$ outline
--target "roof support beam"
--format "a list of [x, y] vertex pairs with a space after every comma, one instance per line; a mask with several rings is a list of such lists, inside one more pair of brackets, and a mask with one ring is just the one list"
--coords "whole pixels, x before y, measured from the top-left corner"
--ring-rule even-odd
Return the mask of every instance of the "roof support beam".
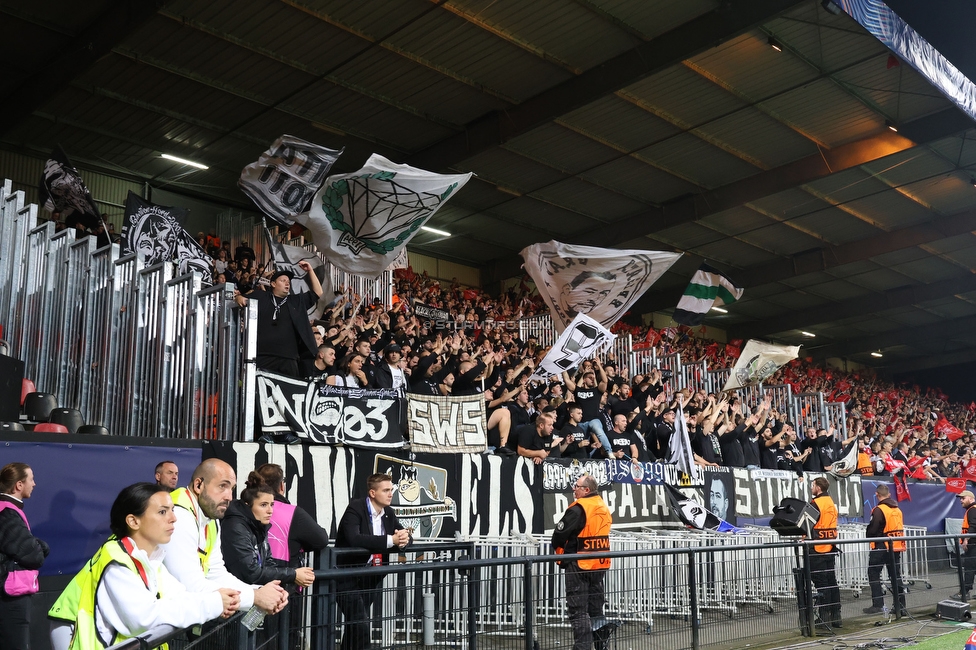
[[57, 56], [17, 87], [0, 91], [0, 136], [7, 134], [22, 120], [40, 108], [63, 87], [79, 76], [98, 60], [154, 15], [165, 4], [167, 0], [115, 0], [79, 34], [70, 40]]
[[961, 364], [976, 361], [976, 350], [968, 351], [955, 351], [943, 354], [921, 357], [890, 365], [884, 365], [883, 368], [886, 373], [894, 374], [917, 371]]
[[611, 228], [602, 228], [581, 234], [574, 239], [601, 246], [613, 246], [684, 223], [691, 222], [830, 175], [865, 164], [924, 143], [940, 139], [975, 126], [971, 119], [954, 107], [905, 124], [897, 134], [886, 129], [876, 135], [821, 152], [698, 195], [689, 196], [659, 208], [654, 208], [619, 221]]
[[936, 340], [954, 337], [961, 335], [973, 336], [973, 332], [976, 328], [976, 316], [970, 316], [919, 327], [904, 329], [852, 339], [810, 349], [807, 356], [812, 356], [816, 361], [832, 357], [849, 357], [853, 355], [905, 344], [916, 344], [920, 340]]
[[[845, 244], [814, 249], [743, 270], [730, 271], [730, 275], [743, 288], [756, 287], [869, 259], [877, 256], [915, 246], [919, 246], [962, 234], [976, 231], [976, 209], [951, 216], [935, 218], [931, 221]], [[809, 320], [796, 324], [801, 314], [794, 313], [788, 317], [764, 321], [755, 328], [750, 328], [750, 334], [766, 334], [811, 324]], [[644, 314], [669, 308], [675, 305], [681, 293], [669, 292], [665, 294], [653, 294], [638, 304]], [[685, 265], [690, 264], [691, 260], [704, 261], [696, 256], [686, 256]], [[789, 325], [782, 327], [776, 325], [783, 320]], [[939, 296], [951, 295], [959, 291]]]
[[505, 142], [536, 127], [717, 45], [766, 21], [800, 3], [796, 0], [728, 0], [718, 8], [613, 58], [608, 61], [542, 92], [518, 105], [502, 111], [495, 111], [468, 124], [461, 133], [449, 137], [410, 157], [407, 162], [425, 169], [441, 170]]
[[801, 311], [791, 311], [783, 316], [731, 327], [727, 330], [729, 338], [747, 338], [758, 337], [794, 329], [807, 329], [821, 323], [838, 321], [846, 318], [875, 313], [890, 309], [903, 308], [976, 290], [976, 275], [969, 275], [924, 285], [912, 285], [895, 288], [881, 293], [862, 296]]

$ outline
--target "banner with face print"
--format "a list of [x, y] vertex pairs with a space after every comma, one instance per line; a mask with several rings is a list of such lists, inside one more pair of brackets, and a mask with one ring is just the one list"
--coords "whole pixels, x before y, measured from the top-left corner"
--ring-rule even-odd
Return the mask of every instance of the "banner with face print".
[[534, 373], [534, 377], [545, 378], [551, 375], [557, 375], [571, 368], [576, 367], [583, 361], [594, 357], [611, 346], [617, 337], [586, 314], [579, 313], [575, 317], [569, 327], [564, 330], [539, 364]]
[[135, 253], [146, 266], [171, 260], [182, 230], [182, 225], [188, 214], [188, 209], [157, 205], [147, 201], [130, 191], [127, 197], [121, 239], [122, 255]]
[[388, 389], [367, 389], [336, 387], [320, 382], [308, 382], [263, 371], [257, 371], [257, 391], [260, 427], [263, 433], [278, 434], [293, 433], [309, 442], [374, 449], [393, 449], [405, 446], [404, 432], [406, 423], [401, 418], [401, 398], [396, 390]]
[[622, 250], [570, 245], [554, 241], [527, 246], [521, 253], [525, 269], [536, 284], [539, 292], [549, 307], [555, 329], [561, 333], [578, 314], [585, 314], [608, 329], [612, 327], [637, 299], [680, 258], [681, 253], [634, 250]]

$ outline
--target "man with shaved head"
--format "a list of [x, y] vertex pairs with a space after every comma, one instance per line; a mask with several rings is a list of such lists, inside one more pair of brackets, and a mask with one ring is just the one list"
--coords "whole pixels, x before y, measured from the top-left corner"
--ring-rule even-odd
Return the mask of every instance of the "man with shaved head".
[[204, 461], [194, 470], [189, 486], [172, 491], [176, 520], [174, 532], [169, 543], [162, 546], [166, 552], [164, 563], [169, 572], [190, 591], [197, 592], [213, 591], [224, 587], [240, 590], [240, 608], [247, 609], [255, 605], [269, 613], [277, 613], [287, 604], [287, 593], [275, 580], [263, 586], [252, 586], [241, 581], [228, 572], [224, 564], [220, 546], [219, 520], [223, 518], [232, 498], [237, 476], [229, 464], [213, 457]]

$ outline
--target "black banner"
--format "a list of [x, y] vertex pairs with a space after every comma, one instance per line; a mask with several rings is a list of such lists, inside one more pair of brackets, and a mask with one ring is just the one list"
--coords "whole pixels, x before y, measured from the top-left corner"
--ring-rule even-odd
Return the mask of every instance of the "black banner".
[[188, 213], [187, 209], [156, 205], [144, 200], [129, 190], [126, 202], [125, 213], [121, 236], [121, 250], [124, 255], [134, 253], [148, 266], [171, 259]]
[[94, 231], [101, 222], [100, 213], [79, 172], [71, 164], [66, 153], [59, 144], [52, 152], [44, 167], [39, 185], [39, 203], [53, 213], [58, 213], [61, 219], [69, 228], [73, 228], [79, 222]]
[[257, 390], [260, 429], [265, 433], [293, 433], [312, 442], [331, 445], [340, 444], [348, 446], [376, 449], [396, 449], [404, 446], [405, 422], [401, 419], [402, 401], [397, 391], [390, 389], [365, 389], [330, 386], [322, 382], [307, 382], [263, 371], [257, 371]]

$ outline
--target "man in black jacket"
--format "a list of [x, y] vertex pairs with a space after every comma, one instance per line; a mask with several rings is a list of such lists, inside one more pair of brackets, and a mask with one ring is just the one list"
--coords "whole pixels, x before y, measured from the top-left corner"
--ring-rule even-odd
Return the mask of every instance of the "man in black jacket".
[[290, 294], [293, 275], [287, 271], [278, 271], [272, 276], [270, 291], [255, 289], [246, 296], [235, 296], [239, 306], [246, 306], [250, 298], [258, 301], [258, 322], [256, 366], [260, 369], [291, 377], [300, 378], [299, 357], [304, 353], [314, 358], [318, 351], [308, 316], [308, 310], [315, 305], [322, 292], [322, 287], [307, 261], [303, 260], [297, 265], [305, 271], [311, 291], [299, 294]]
[[[394, 491], [392, 479], [388, 474], [373, 474], [367, 480], [368, 497], [351, 500], [339, 522], [335, 547], [362, 549], [363, 552], [344, 554], [337, 558], [337, 566], [361, 567], [366, 566], [378, 566], [384, 563], [384, 558], [393, 548], [402, 549], [411, 542], [410, 532], [403, 527], [390, 507]], [[337, 583], [338, 605], [344, 616], [345, 628], [340, 648], [344, 650], [363, 650], [369, 647], [371, 626], [369, 615], [376, 589], [382, 579], [381, 574], [341, 580]]]

